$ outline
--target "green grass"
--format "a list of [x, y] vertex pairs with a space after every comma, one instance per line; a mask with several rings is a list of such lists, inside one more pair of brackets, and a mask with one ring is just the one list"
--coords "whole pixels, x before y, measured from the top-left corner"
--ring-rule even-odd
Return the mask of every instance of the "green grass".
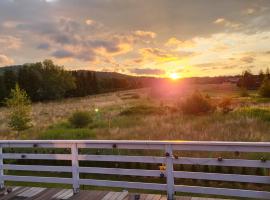
[[160, 107], [153, 106], [147, 105], [136, 105], [138, 106], [133, 106], [126, 109], [121, 112], [120, 115], [128, 116], [135, 115], [147, 115], [158, 114], [162, 114], [164, 110]]
[[270, 122], [270, 109], [264, 108], [249, 107], [246, 107], [238, 109], [235, 113], [237, 114], [235, 115], [251, 118], [256, 118], [256, 119], [268, 122]]
[[79, 129], [71, 128], [59, 128], [55, 127], [57, 128], [53, 128], [46, 130], [39, 135], [39, 139], [55, 140], [59, 140], [61, 139], [66, 140], [79, 139], [95, 139], [96, 137], [96, 135], [94, 131], [86, 128], [77, 128]]

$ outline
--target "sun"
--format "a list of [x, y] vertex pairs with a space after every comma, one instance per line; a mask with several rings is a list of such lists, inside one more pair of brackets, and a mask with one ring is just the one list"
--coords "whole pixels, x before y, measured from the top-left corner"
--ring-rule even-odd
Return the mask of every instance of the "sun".
[[168, 76], [173, 80], [176, 80], [180, 78], [180, 75], [176, 73], [172, 73]]

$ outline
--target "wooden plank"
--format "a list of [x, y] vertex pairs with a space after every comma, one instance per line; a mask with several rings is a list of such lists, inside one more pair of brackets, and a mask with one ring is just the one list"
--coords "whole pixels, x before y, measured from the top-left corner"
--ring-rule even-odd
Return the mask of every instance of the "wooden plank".
[[117, 181], [104, 180], [86, 179], [80, 179], [80, 181], [79, 181], [81, 185], [91, 185], [98, 186], [111, 187], [130, 188], [141, 189], [160, 190], [166, 190], [166, 184], [149, 183], [135, 182]]
[[0, 143], [3, 148], [8, 147], [33, 147], [35, 144], [42, 148], [54, 147], [55, 148], [66, 148], [71, 147], [72, 144], [77, 143], [79, 148], [112, 148], [112, 145], [116, 144], [117, 148], [132, 149], [164, 149], [163, 147], [168, 144], [173, 145], [174, 150], [202, 151], [228, 151], [251, 152], [270, 152], [270, 142], [226, 142], [204, 141], [143, 141], [139, 141], [117, 140], [70, 140], [71, 141], [65, 140], [52, 141], [50, 140], [2, 140]]
[[165, 158], [163, 157], [145, 156], [128, 156], [110, 155], [79, 155], [78, 158], [79, 160], [86, 161], [103, 161], [120, 162], [129, 162], [146, 163], [163, 163], [165, 162]]
[[202, 165], [221, 166], [225, 166], [244, 167], [249, 167], [270, 168], [270, 161], [267, 161], [263, 162], [260, 160], [254, 160], [236, 159], [222, 159], [222, 161], [218, 161], [218, 159], [216, 158], [200, 158], [182, 157], [177, 158], [179, 159], [174, 159], [174, 164], [178, 164], [197, 165]]
[[109, 200], [114, 196], [115, 192], [110, 192], [106, 194], [101, 200]]
[[203, 194], [220, 195], [225, 196], [244, 197], [259, 199], [270, 199], [270, 192], [260, 191], [250, 190], [234, 189], [222, 188], [206, 187], [194, 186], [176, 185], [175, 187], [175, 191], [188, 193]]
[[154, 200], [160, 200], [161, 199], [161, 195], [153, 195], [155, 196], [151, 199]]
[[269, 184], [270, 182], [270, 178], [269, 176], [265, 176], [247, 175], [232, 174], [212, 173], [196, 172], [178, 171], [174, 171], [174, 174], [175, 178], [194, 179], [210, 180], [223, 181], [237, 182], [256, 183]]
[[78, 193], [80, 188], [79, 181], [80, 177], [79, 179], [79, 166], [78, 155], [78, 151], [77, 144], [75, 143], [73, 144], [72, 145], [72, 150], [71, 148], [72, 158], [72, 180], [73, 190], [74, 194]]
[[4, 164], [3, 167], [3, 169], [10, 170], [28, 171], [38, 171], [55, 172], [72, 172], [71, 166], [55, 166], [37, 165], [20, 165]]
[[21, 197], [25, 197], [29, 198], [34, 196], [47, 189], [45, 188], [37, 187], [33, 187], [28, 190], [24, 191], [24, 192], [17, 195], [17, 196]]
[[159, 177], [161, 172], [160, 170], [151, 170], [133, 169], [115, 168], [108, 168], [90, 167], [79, 167], [79, 172], [82, 173], [102, 174], [115, 174], [120, 175], [137, 176], [146, 176], [155, 177]]
[[24, 192], [24, 191], [29, 189], [29, 187], [22, 187], [18, 189], [17, 190], [6, 195], [2, 197], [1, 196], [1, 200], [9, 200], [16, 196], [18, 194], [22, 192]]
[[52, 196], [58, 193], [61, 189], [57, 188], [50, 188], [44, 191], [44, 192], [37, 196], [30, 199], [28, 200], [48, 200], [52, 199]]
[[29, 154], [11, 153], [4, 153], [3, 155], [3, 159], [25, 159], [42, 160], [71, 160], [71, 155], [69, 154]]
[[125, 191], [121, 192], [121, 193], [116, 200], [124, 200], [127, 196], [128, 198], [128, 191]]
[[33, 182], [50, 183], [57, 183], [68, 184], [72, 184], [72, 180], [71, 178], [67, 178], [49, 177], [25, 176], [20, 176], [4, 175], [4, 180], [9, 181], [27, 182]]
[[155, 195], [153, 194], [148, 194], [145, 199], [146, 200], [152, 200], [153, 199]]
[[166, 158], [166, 178], [167, 192], [168, 200], [173, 200], [175, 192], [174, 189], [174, 178], [173, 157], [173, 150], [171, 145], [166, 145], [165, 150], [167, 155]]

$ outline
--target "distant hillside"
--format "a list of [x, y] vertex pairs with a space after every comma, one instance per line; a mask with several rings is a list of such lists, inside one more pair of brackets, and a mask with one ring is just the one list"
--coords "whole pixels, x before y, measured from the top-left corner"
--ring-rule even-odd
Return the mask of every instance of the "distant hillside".
[[[116, 78], [118, 79], [123, 78], [133, 78], [131, 77], [135, 78], [135, 76], [132, 76], [128, 75], [115, 72], [101, 72], [97, 71], [83, 70], [79, 70], [76, 72], [82, 72], [80, 73], [87, 72], [96, 72], [96, 75], [98, 79]], [[0, 67], [0, 75], [2, 75], [3, 74], [5, 70], [11, 70], [16, 72], [20, 70], [19, 69], [23, 67], [23, 65], [12, 65], [14, 66], [10, 66]]]
[[95, 72], [98, 79], [116, 78], [118, 79], [127, 78], [135, 78], [135, 76], [128, 75], [115, 72], [103, 72], [97, 71], [81, 70], [76, 71], [80, 73]]
[[[154, 82], [158, 80], [163, 80], [163, 78], [148, 77], [144, 77], [140, 76], [141, 77], [136, 76], [128, 75], [115, 72], [106, 72], [87, 70], [71, 70], [80, 73], [95, 72], [96, 74], [97, 79], [113, 79], [111, 78], [120, 79], [134, 79], [142, 81], [148, 83]], [[196, 77], [184, 78], [183, 81], [187, 81], [192, 83], [201, 84], [216, 84], [226, 82], [237, 83], [239, 79], [240, 76], [219, 76], [215, 77]], [[10, 66], [0, 67], [0, 75], [2, 75], [3, 74], [5, 70], [12, 70], [16, 72], [21, 68], [24, 66], [22, 65], [13, 65], [15, 66]]]
[[16, 72], [21, 68], [22, 68], [22, 65], [12, 65], [14, 66], [10, 66], [0, 67], [0, 75], [2, 75], [3, 74], [5, 70], [12, 70]]

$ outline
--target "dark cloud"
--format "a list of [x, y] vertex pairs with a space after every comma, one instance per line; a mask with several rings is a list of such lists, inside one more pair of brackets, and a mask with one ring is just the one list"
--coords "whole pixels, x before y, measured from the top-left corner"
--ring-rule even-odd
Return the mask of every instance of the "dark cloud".
[[251, 56], [244, 56], [246, 57], [242, 57], [241, 60], [242, 61], [246, 63], [253, 63], [255, 60], [255, 58]]
[[38, 45], [37, 48], [37, 49], [46, 50], [50, 49], [50, 44], [48, 43], [42, 43]]
[[58, 50], [52, 53], [52, 55], [53, 57], [58, 58], [69, 58], [74, 56], [73, 52], [65, 50]]

